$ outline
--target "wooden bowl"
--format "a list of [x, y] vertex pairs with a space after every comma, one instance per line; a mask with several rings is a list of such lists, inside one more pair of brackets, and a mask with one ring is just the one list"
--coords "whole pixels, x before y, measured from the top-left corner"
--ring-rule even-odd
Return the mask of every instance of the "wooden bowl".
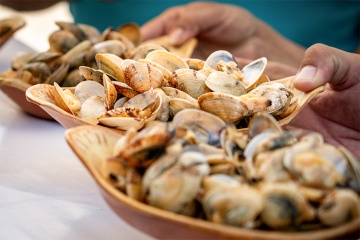
[[14, 34], [14, 33], [20, 29], [25, 26], [26, 22], [25, 21], [22, 17], [18, 16], [14, 16], [12, 17], [11, 17], [3, 19], [0, 20], [0, 49]]
[[0, 89], [24, 111], [29, 114], [36, 117], [43, 119], [50, 120], [54, 120], [49, 114], [36, 104], [35, 104], [31, 102], [27, 101], [26, 94], [27, 89], [32, 86], [31, 85], [22, 81], [18, 79], [13, 79], [0, 77]]
[[245, 229], [213, 223], [205, 220], [197, 219], [165, 211], [137, 201], [130, 198], [115, 188], [100, 175], [100, 164], [112, 155], [115, 145], [121, 134], [106, 128], [95, 126], [81, 126], [66, 130], [65, 136], [68, 143], [71, 148], [85, 166], [95, 180], [104, 199], [117, 215], [134, 227], [158, 239], [265, 239], [272, 239], [276, 240], [287, 239], [328, 239], [330, 238], [355, 239], [359, 237], [360, 222], [360, 217], [340, 226], [324, 229], [301, 232], [285, 232], [265, 230], [255, 230]]
[[86, 125], [91, 125], [90, 123], [83, 120], [65, 111], [56, 105], [53, 94], [52, 93], [55, 88], [53, 85], [45, 84], [37, 84], [30, 87], [26, 90], [26, 97], [27, 101], [38, 106], [41, 110], [48, 114], [52, 119], [54, 119], [66, 128], [69, 128], [77, 126]]

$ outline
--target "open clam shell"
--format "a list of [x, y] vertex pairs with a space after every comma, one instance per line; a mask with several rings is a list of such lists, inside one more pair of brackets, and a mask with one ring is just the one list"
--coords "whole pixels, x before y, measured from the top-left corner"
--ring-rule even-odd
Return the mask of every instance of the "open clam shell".
[[[162, 210], [132, 199], [114, 187], [101, 173], [101, 167], [108, 157], [112, 156], [117, 142], [121, 135], [109, 129], [103, 128], [96, 126], [82, 126], [66, 130], [65, 137], [70, 147], [79, 158], [96, 182], [99, 188], [101, 194], [105, 200], [118, 216], [134, 227], [158, 239], [170, 239], [176, 236], [180, 239], [275, 239], [279, 240], [290, 239], [319, 239], [340, 238], [344, 239], [351, 238], [356, 238], [360, 224], [359, 218], [337, 227], [325, 228], [318, 230], [313, 230], [298, 232], [291, 232], [267, 230], [255, 230], [240, 228], [213, 223], [208, 221], [177, 214]], [[344, 236], [348, 234], [352, 234], [352, 236]]]
[[[90, 123], [85, 121], [80, 118], [73, 115], [67, 112], [56, 105], [53, 93], [55, 87], [53, 85], [45, 84], [39, 84], [29, 87], [26, 91], [26, 98], [29, 102], [38, 105], [42, 109], [50, 116], [66, 128], [83, 125], [89, 125]], [[75, 88], [69, 88], [73, 91]]]

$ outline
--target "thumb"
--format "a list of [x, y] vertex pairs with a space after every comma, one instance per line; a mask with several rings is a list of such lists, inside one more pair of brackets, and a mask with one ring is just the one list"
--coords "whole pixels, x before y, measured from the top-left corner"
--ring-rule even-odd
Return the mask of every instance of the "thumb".
[[329, 83], [333, 89], [339, 90], [347, 88], [357, 83], [360, 72], [357, 67], [360, 62], [360, 55], [349, 53], [321, 44], [315, 44], [306, 50], [302, 64], [293, 82], [295, 87], [300, 90], [306, 92], [310, 91], [321, 85]]

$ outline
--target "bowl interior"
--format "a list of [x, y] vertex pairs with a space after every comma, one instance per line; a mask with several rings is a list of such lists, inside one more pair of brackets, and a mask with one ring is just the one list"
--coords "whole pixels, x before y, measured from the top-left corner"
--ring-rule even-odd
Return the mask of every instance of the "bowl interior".
[[341, 226], [313, 231], [301, 232], [286, 232], [244, 229], [222, 225], [169, 212], [150, 206], [132, 199], [128, 197], [114, 187], [101, 176], [100, 171], [103, 162], [110, 156], [112, 156], [115, 145], [121, 134], [106, 128], [95, 126], [81, 126], [66, 130], [65, 136], [68, 143], [71, 148], [88, 170], [98, 185], [100, 192], [105, 200], [117, 215], [136, 228], [154, 237], [164, 239], [171, 239], [175, 237], [183, 239], [284, 239], [317, 239], [343, 237], [350, 234], [358, 234], [357, 230], [360, 228], [360, 217]]

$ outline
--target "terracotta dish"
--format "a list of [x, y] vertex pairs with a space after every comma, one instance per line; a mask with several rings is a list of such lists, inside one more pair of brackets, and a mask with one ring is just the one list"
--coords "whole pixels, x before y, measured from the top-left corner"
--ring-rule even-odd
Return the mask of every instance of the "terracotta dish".
[[12, 100], [19, 106], [22, 110], [31, 115], [42, 119], [53, 120], [54, 120], [49, 114], [36, 104], [27, 101], [25, 93], [26, 93], [26, 91], [31, 85], [22, 81], [18, 79], [13, 79], [0, 77], [0, 89]]

